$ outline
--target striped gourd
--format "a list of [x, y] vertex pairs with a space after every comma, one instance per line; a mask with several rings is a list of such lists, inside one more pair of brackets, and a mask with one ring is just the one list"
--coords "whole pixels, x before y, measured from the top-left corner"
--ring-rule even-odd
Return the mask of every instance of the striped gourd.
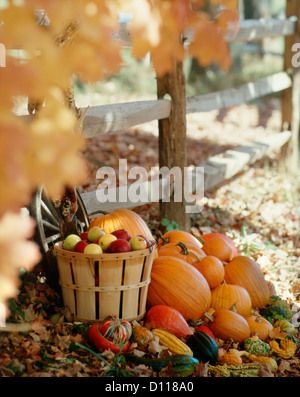
[[193, 353], [191, 349], [182, 341], [174, 335], [167, 331], [160, 329], [153, 329], [152, 332], [153, 335], [158, 337], [161, 344], [167, 347], [172, 353], [179, 354], [183, 354], [191, 356], [193, 356]]

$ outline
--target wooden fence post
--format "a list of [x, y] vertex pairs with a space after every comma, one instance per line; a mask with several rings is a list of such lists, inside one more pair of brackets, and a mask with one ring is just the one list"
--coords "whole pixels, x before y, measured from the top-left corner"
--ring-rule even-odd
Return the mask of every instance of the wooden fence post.
[[171, 98], [171, 111], [169, 117], [159, 121], [159, 167], [166, 167], [170, 170], [174, 167], [180, 167], [182, 178], [182, 200], [178, 201], [174, 201], [174, 195], [171, 196], [169, 202], [160, 201], [160, 217], [169, 219], [171, 221], [175, 221], [179, 226], [181, 230], [189, 230], [190, 226], [190, 216], [186, 214], [183, 185], [184, 183], [184, 169], [187, 165], [186, 119], [186, 102], [185, 79], [182, 62], [176, 62], [174, 66], [173, 71], [157, 78], [157, 91], [158, 99], [162, 99], [168, 94]]
[[293, 16], [297, 17], [296, 29], [294, 34], [285, 37], [284, 66], [284, 70], [291, 69], [293, 85], [282, 92], [282, 129], [285, 130], [289, 129], [293, 133], [284, 151], [284, 159], [287, 170], [292, 174], [296, 174], [300, 164], [300, 83], [300, 67], [293, 66], [292, 61], [293, 55], [295, 55], [292, 51], [293, 44], [300, 43], [300, 2], [297, 0], [286, 0], [286, 18]]

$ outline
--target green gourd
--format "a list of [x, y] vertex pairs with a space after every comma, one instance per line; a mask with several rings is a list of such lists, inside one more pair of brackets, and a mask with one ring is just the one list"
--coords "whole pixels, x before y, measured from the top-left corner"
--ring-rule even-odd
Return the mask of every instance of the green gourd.
[[215, 364], [218, 358], [218, 347], [216, 341], [211, 336], [206, 333], [202, 331], [197, 331], [192, 335], [187, 338], [186, 343], [191, 349], [193, 352], [193, 356], [204, 363], [208, 362], [208, 360], [211, 365]]
[[256, 354], [265, 355], [263, 356], [269, 355], [270, 351], [270, 347], [268, 343], [264, 342], [257, 337], [258, 336], [253, 336], [249, 338], [247, 338], [244, 342], [244, 347], [247, 352], [252, 354]]

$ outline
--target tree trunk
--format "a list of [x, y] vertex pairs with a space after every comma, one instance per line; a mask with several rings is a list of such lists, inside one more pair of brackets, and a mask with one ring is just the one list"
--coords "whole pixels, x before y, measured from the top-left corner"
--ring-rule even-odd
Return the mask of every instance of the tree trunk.
[[160, 213], [161, 219], [165, 218], [171, 221], [175, 221], [179, 226], [181, 230], [189, 230], [190, 226], [190, 217], [186, 212], [184, 194], [184, 169], [187, 165], [186, 119], [186, 103], [185, 80], [182, 62], [176, 62], [173, 71], [157, 78], [157, 93], [159, 100], [168, 95], [172, 98], [170, 118], [159, 120], [159, 163], [160, 169], [166, 166], [170, 172], [173, 167], [178, 167], [181, 173], [181, 185], [175, 177], [175, 189], [180, 186], [182, 194], [181, 200], [176, 197], [172, 194], [170, 198], [165, 201], [160, 201]]

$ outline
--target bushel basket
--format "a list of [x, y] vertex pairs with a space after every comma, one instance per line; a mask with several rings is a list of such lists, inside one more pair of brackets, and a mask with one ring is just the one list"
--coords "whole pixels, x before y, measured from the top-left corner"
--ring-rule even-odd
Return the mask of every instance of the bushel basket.
[[121, 319], [125, 319], [130, 321], [134, 319], [138, 320], [144, 317], [146, 310], [147, 295], [155, 247], [154, 245], [148, 249], [115, 254], [110, 253], [96, 254], [86, 254], [73, 252], [62, 249], [62, 242], [55, 244], [54, 251], [57, 261], [59, 276], [59, 282], [61, 286], [64, 305], [68, 306], [75, 320], [85, 322], [94, 322], [102, 320], [109, 315], [115, 314]]

